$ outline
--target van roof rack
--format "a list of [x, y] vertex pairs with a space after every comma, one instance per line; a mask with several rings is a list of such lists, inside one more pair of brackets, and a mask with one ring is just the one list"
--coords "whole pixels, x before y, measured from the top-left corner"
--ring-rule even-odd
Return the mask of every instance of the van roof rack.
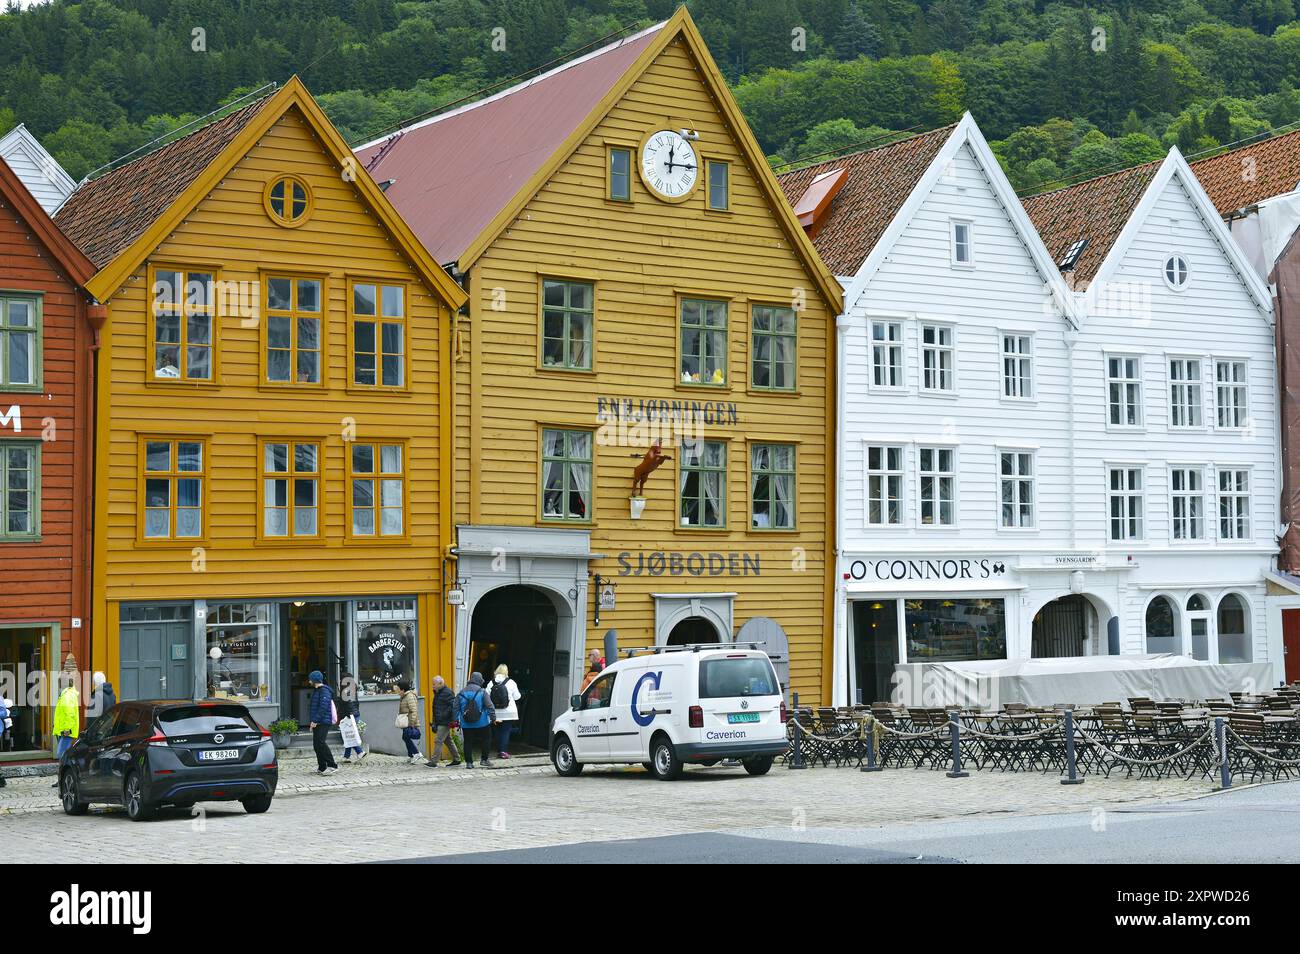
[[618, 651], [626, 658], [630, 658], [634, 655], [646, 653], [657, 654], [668, 652], [697, 652], [704, 649], [748, 648], [754, 650], [760, 649], [766, 643], [753, 641], [710, 643], [700, 643], [664, 646], [627, 647]]

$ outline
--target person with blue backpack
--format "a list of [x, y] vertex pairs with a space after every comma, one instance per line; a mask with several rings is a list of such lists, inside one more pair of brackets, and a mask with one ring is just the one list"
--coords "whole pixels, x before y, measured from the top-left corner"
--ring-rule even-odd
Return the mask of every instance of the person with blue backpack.
[[467, 685], [456, 697], [456, 713], [464, 734], [466, 768], [474, 768], [474, 753], [476, 746], [481, 754], [480, 763], [481, 767], [492, 767], [489, 756], [490, 742], [490, 728], [497, 716], [491, 699], [484, 689], [484, 680], [481, 673], [473, 672]]

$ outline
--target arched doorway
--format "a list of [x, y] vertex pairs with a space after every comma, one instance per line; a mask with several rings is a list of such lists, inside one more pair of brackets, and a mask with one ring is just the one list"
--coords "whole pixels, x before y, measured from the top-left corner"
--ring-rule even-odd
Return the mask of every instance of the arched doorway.
[[470, 672], [480, 672], [489, 683], [496, 667], [505, 662], [522, 695], [519, 702], [520, 722], [511, 744], [543, 749], [547, 748], [552, 719], [557, 634], [559, 621], [556, 605], [545, 591], [527, 585], [511, 585], [490, 591], [479, 600], [473, 612], [470, 637]]
[[670, 646], [676, 646], [711, 643], [716, 643], [720, 641], [718, 632], [714, 625], [706, 617], [692, 616], [684, 619], [677, 623], [670, 632], [666, 644]]
[[1099, 645], [1097, 612], [1088, 599], [1082, 595], [1072, 594], [1055, 599], [1041, 608], [1033, 619], [1031, 654], [1033, 658], [1056, 658], [1103, 654]]
[[1209, 637], [1210, 607], [1208, 600], [1200, 593], [1190, 595], [1186, 605], [1186, 615], [1189, 632], [1192, 658], [1199, 661], [1209, 661], [1210, 657]]
[[1154, 654], [1161, 653], [1181, 654], [1181, 639], [1178, 634], [1177, 617], [1173, 602], [1166, 596], [1158, 595], [1148, 605], [1145, 615], [1145, 624], [1146, 652]]

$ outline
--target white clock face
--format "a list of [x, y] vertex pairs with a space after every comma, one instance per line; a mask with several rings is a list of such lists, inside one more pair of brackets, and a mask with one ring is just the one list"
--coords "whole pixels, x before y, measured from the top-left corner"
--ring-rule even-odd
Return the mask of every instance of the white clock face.
[[653, 192], [666, 199], [675, 200], [683, 198], [692, 192], [699, 180], [699, 164], [697, 155], [691, 143], [676, 132], [669, 130], [661, 130], [652, 134], [642, 147], [641, 160], [641, 176], [646, 186]]

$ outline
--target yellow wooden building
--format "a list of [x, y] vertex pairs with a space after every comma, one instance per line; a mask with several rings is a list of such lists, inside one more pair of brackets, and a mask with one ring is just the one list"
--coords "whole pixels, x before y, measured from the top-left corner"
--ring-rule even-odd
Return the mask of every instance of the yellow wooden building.
[[[283, 87], [81, 186], [56, 220], [100, 269], [88, 287], [109, 308], [98, 357], [93, 666], [108, 673], [122, 698], [218, 696], [247, 702], [263, 722], [282, 714], [306, 722], [307, 673], [319, 668], [336, 687], [345, 669], [355, 673], [363, 699], [388, 697], [397, 678], [413, 676], [426, 691], [443, 629], [442, 566], [452, 515], [443, 449], [450, 429], [452, 315], [466, 296], [428, 254], [296, 78]], [[370, 723], [391, 730], [391, 713]]]
[[[839, 285], [819, 262], [684, 7], [670, 19], [482, 101], [402, 129], [358, 149], [358, 157], [434, 255], [470, 293], [458, 325], [454, 359], [456, 434], [454, 578], [448, 584], [457, 615], [448, 675], [460, 680], [505, 661], [525, 693], [523, 740], [544, 745], [551, 716], [564, 707], [612, 627], [621, 647], [763, 639], [804, 700], [823, 699], [830, 633], [834, 463], [835, 325], [841, 306]], [[634, 500], [632, 481], [658, 439], [665, 457]]]

